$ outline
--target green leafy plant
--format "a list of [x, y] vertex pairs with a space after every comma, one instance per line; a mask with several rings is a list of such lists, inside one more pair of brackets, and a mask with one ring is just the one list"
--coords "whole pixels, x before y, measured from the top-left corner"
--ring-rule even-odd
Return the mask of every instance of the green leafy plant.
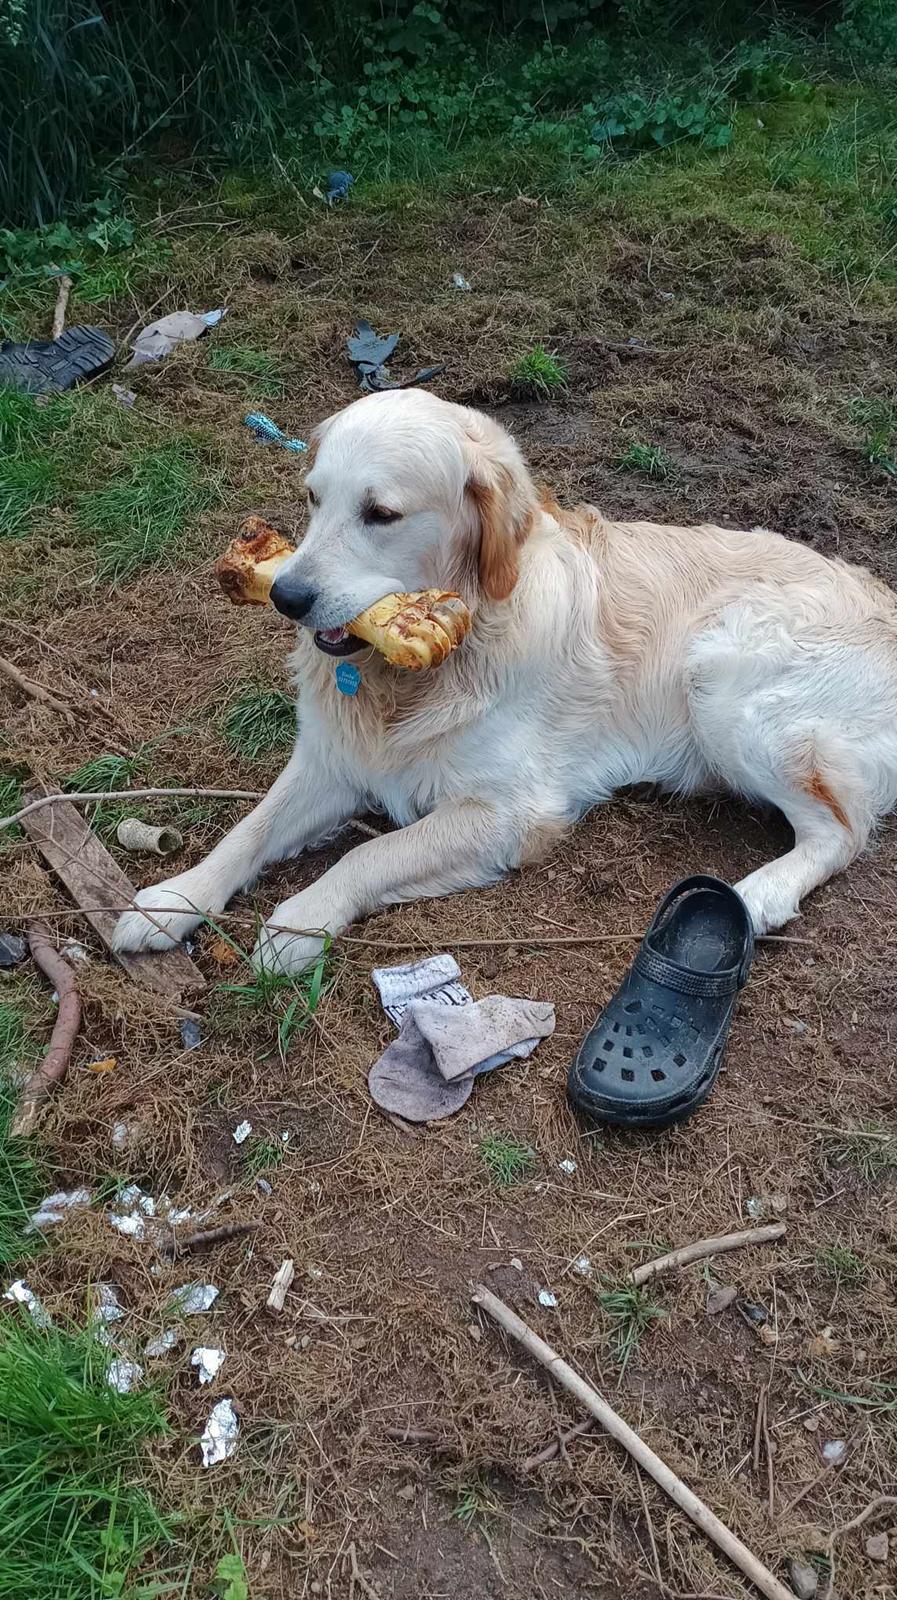
[[245, 1565], [241, 1556], [237, 1551], [223, 1555], [218, 1561], [215, 1573], [216, 1591], [221, 1600], [249, 1600], [249, 1590]]
[[634, 1355], [638, 1353], [643, 1338], [654, 1323], [667, 1317], [665, 1310], [651, 1300], [644, 1288], [625, 1284], [601, 1291], [598, 1296], [599, 1303], [609, 1321], [607, 1343], [614, 1360], [620, 1365], [621, 1377]]
[[729, 145], [733, 136], [732, 106], [725, 97], [708, 90], [707, 95], [665, 94], [651, 96], [636, 91], [612, 97], [593, 108], [598, 118], [591, 130], [591, 137], [595, 144], [622, 143], [632, 146], [666, 146], [683, 139], [699, 140], [710, 148], [719, 149]]
[[510, 367], [508, 375], [513, 387], [528, 393], [546, 397], [565, 388], [567, 383], [567, 369], [555, 353], [548, 352], [543, 345], [537, 344], [528, 352], [520, 356]]
[[296, 732], [295, 703], [290, 697], [281, 691], [250, 685], [240, 692], [225, 712], [222, 724], [224, 739], [231, 749], [248, 760], [254, 760], [273, 751], [289, 749], [294, 741]]
[[536, 1157], [532, 1148], [508, 1137], [490, 1134], [482, 1138], [479, 1144], [479, 1154], [492, 1180], [500, 1187], [507, 1187], [528, 1177], [535, 1167]]
[[656, 480], [666, 480], [675, 473], [675, 462], [661, 447], [632, 442], [618, 458], [617, 465], [624, 470], [641, 473]]

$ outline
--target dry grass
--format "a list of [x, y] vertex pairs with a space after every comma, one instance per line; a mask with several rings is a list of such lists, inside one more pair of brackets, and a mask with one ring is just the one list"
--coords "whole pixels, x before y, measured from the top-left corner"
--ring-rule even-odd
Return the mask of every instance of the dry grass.
[[[245, 969], [217, 965], [214, 935], [201, 935], [196, 957], [210, 981], [200, 1050], [183, 1051], [176, 1015], [93, 952], [81, 975], [86, 1015], [68, 1084], [51, 1112], [43, 1142], [55, 1185], [133, 1178], [198, 1209], [232, 1189], [217, 1216], [260, 1219], [262, 1229], [184, 1267], [114, 1233], [99, 1210], [75, 1217], [30, 1271], [54, 1314], [79, 1314], [88, 1277], [118, 1282], [135, 1334], [158, 1332], [172, 1285], [201, 1274], [221, 1287], [220, 1308], [189, 1331], [229, 1350], [211, 1397], [234, 1395], [243, 1429], [234, 1461], [201, 1475], [192, 1443], [210, 1407], [179, 1349], [157, 1366], [176, 1431], [151, 1460], [163, 1504], [190, 1508], [181, 1545], [186, 1594], [208, 1594], [233, 1518], [253, 1597], [349, 1593], [348, 1543], [367, 1579], [401, 1600], [435, 1597], [745, 1595], [715, 1554], [599, 1436], [586, 1438], [524, 1480], [519, 1465], [574, 1418], [537, 1373], [471, 1315], [467, 1286], [482, 1276], [600, 1384], [672, 1464], [779, 1573], [893, 1479], [893, 1171], [864, 1172], [832, 1145], [844, 1129], [895, 1128], [887, 1040], [893, 1033], [891, 827], [865, 862], [812, 898], [799, 931], [808, 944], [761, 948], [712, 1099], [693, 1122], [656, 1137], [585, 1136], [568, 1115], [562, 1086], [577, 1040], [617, 983], [655, 903], [675, 877], [704, 867], [734, 879], [786, 844], [785, 827], [736, 803], [623, 797], [583, 823], [549, 860], [492, 889], [383, 913], [365, 931], [380, 947], [341, 945], [313, 1020], [279, 1048], [277, 1018], [236, 1006], [217, 986], [245, 983]], [[620, 514], [767, 524], [897, 577], [888, 476], [868, 462], [849, 409], [874, 356], [884, 381], [895, 319], [874, 283], [857, 305], [777, 238], [752, 242], [724, 224], [663, 237], [607, 208], [578, 212], [484, 198], [400, 214], [303, 214], [301, 240], [224, 232], [176, 250], [156, 313], [230, 293], [229, 332], [290, 375], [275, 420], [296, 435], [357, 392], [342, 346], [354, 314], [402, 331], [401, 367], [448, 360], [441, 393], [501, 408], [540, 474], [561, 497], [587, 497]], [[141, 775], [160, 781], [264, 787], [280, 766], [279, 752], [227, 746], [223, 712], [247, 682], [286, 692], [289, 630], [276, 616], [228, 610], [212, 589], [210, 566], [243, 509], [257, 508], [296, 532], [302, 467], [284, 452], [260, 449], [242, 426], [243, 399], [205, 342], [134, 376], [147, 429], [211, 429], [226, 502], [188, 523], [185, 561], [107, 587], [86, 565], [69, 507], [7, 546], [13, 659], [48, 686], [97, 688], [101, 711], [64, 734], [48, 709], [5, 695], [5, 759], [57, 777], [108, 751], [141, 752]], [[552, 998], [559, 1028], [530, 1060], [485, 1078], [457, 1118], [411, 1135], [371, 1110], [365, 1072], [390, 1035], [367, 974], [401, 940], [443, 949], [479, 937], [462, 962], [472, 990]], [[748, 1197], [784, 1193], [789, 1233], [779, 1246], [730, 1258], [719, 1275], [768, 1311], [774, 1344], [733, 1311], [707, 1318], [705, 1271], [699, 1265], [652, 1288], [650, 1327], [620, 1373], [597, 1292], [655, 1249], [744, 1224]], [[255, 917], [358, 842], [348, 833], [325, 850], [273, 871], [221, 921], [245, 950]], [[567, 368], [567, 391], [535, 405], [513, 400], [504, 372], [537, 327]], [[85, 936], [21, 840], [5, 853], [7, 912], [42, 909]], [[616, 467], [636, 428], [678, 462], [676, 477], [652, 480]], [[776, 1515], [769, 1521], [765, 1475], [752, 1464], [757, 1393], [768, 1382]], [[192, 823], [180, 868], [199, 858], [239, 811], [222, 802]], [[520, 1181], [497, 1186], [481, 1153], [506, 1142], [536, 1154]], [[857, 1537], [839, 1550], [839, 1584], [846, 1595], [876, 1581]], [[298, 1272], [281, 1319], [263, 1313], [271, 1277], [286, 1255]], [[562, 933], [620, 932], [620, 944], [539, 945]], [[845, 1467], [822, 1478], [821, 1441], [850, 1440]], [[660, 355], [633, 360], [608, 347], [633, 335]], [[826, 1357], [810, 1354], [810, 1339], [830, 1323], [836, 1348]], [[433, 1432], [438, 1444], [396, 1443], [391, 1429]], [[470, 296], [453, 292], [447, 260], [477, 283]], [[255, 1140], [242, 1155], [231, 1134], [247, 1118]], [[119, 1066], [98, 1078], [88, 1062], [108, 1053]], [[131, 305], [109, 307], [106, 322], [131, 323]], [[126, 869], [152, 882], [153, 862], [128, 860]], [[854, 1250], [869, 1269], [861, 1275], [834, 1251]], [[538, 1306], [540, 1286], [557, 1294], [556, 1311]], [[266, 1164], [287, 1129], [288, 1159]], [[589, 1280], [571, 1268], [582, 1253], [593, 1263]], [[528, 945], [488, 944], [521, 932]]]

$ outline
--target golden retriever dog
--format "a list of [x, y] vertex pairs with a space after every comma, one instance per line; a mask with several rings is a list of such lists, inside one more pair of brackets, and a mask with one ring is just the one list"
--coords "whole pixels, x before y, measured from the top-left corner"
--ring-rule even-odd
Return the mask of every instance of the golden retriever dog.
[[[295, 655], [299, 733], [292, 757], [266, 797], [197, 866], [140, 893], [115, 930], [119, 950], [165, 949], [222, 909], [267, 866], [333, 834], [358, 811], [380, 809], [399, 827], [348, 852], [312, 885], [279, 905], [263, 928], [254, 956], [258, 965], [296, 972], [318, 958], [324, 939], [383, 907], [490, 883], [550, 846], [560, 833], [621, 786], [647, 782], [682, 793], [715, 786], [780, 808], [794, 831], [793, 847], [737, 884], [759, 935], [794, 917], [802, 897], [844, 866], [864, 847], [875, 821], [897, 801], [897, 599], [870, 575], [769, 532], [615, 522], [587, 504], [567, 511], [538, 495], [518, 448], [497, 421], [419, 389], [366, 396], [324, 422], [315, 433], [307, 481], [309, 529], [278, 575], [271, 600], [298, 625]], [[461, 593], [475, 615], [468, 639], [436, 670], [399, 672], [345, 632], [345, 624], [383, 595], [436, 587]], [[351, 654], [362, 676], [354, 696], [337, 687], [335, 657]]]

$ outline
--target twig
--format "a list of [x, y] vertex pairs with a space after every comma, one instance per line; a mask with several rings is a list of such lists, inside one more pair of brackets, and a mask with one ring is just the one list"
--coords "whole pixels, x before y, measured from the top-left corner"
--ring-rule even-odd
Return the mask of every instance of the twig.
[[725, 1253], [746, 1245], [756, 1245], [772, 1242], [781, 1238], [786, 1233], [786, 1226], [783, 1222], [754, 1229], [744, 1230], [725, 1235], [703, 1239], [682, 1247], [633, 1269], [628, 1276], [628, 1281], [635, 1286], [641, 1285], [666, 1272], [721, 1253]]
[[897, 1506], [897, 1497], [889, 1495], [881, 1495], [872, 1500], [861, 1513], [846, 1523], [836, 1527], [830, 1535], [826, 1551], [829, 1565], [828, 1577], [820, 1600], [831, 1600], [833, 1593], [835, 1570], [834, 1547], [836, 1541], [847, 1533], [855, 1530], [880, 1511], [886, 1508]]
[[[615, 933], [558, 937], [546, 937], [537, 932], [513, 937], [466, 939], [451, 939], [452, 948], [490, 948], [502, 946], [571, 946], [626, 942], [642, 939], [643, 931], [621, 930]], [[339, 939], [344, 943], [383, 949], [432, 950], [435, 946], [433, 941], [370, 938], [338, 934]], [[814, 945], [815, 941], [783, 935], [759, 935], [757, 941], [799, 945]]]
[[64, 331], [67, 307], [72, 285], [72, 279], [68, 276], [63, 274], [59, 279], [58, 286], [58, 293], [53, 315], [51, 334], [51, 340], [58, 340]]
[[385, 1430], [386, 1437], [395, 1443], [430, 1445], [441, 1444], [444, 1436], [433, 1430], [421, 1429], [409, 1427], [404, 1429], [396, 1428], [389, 1428]]
[[59, 1000], [57, 1016], [45, 1057], [24, 1087], [11, 1130], [17, 1137], [32, 1133], [41, 1104], [48, 1098], [53, 1086], [65, 1078], [81, 1019], [81, 1005], [72, 969], [50, 942], [49, 930], [41, 922], [32, 922], [28, 929], [29, 948], [35, 963], [57, 992]]
[[162, 1246], [163, 1253], [175, 1259], [188, 1252], [199, 1250], [258, 1230], [261, 1226], [261, 1221], [244, 1221], [227, 1223], [208, 1229], [195, 1232], [182, 1238], [175, 1236]]
[[72, 707], [58, 699], [41, 685], [24, 676], [16, 666], [5, 658], [0, 657], [0, 675], [27, 696], [50, 706], [69, 720], [73, 717]]
[[576, 1424], [561, 1436], [551, 1441], [538, 1452], [524, 1461], [521, 1468], [522, 1472], [528, 1472], [533, 1470], [538, 1466], [553, 1459], [574, 1439], [590, 1431], [594, 1426], [594, 1418], [590, 1416]]
[[287, 1294], [295, 1276], [294, 1260], [290, 1258], [285, 1258], [272, 1281], [272, 1286], [266, 1302], [266, 1308], [270, 1311], [279, 1313], [283, 1310]]
[[476, 1285], [472, 1298], [480, 1306], [560, 1383], [580, 1401], [609, 1433], [734, 1564], [770, 1600], [794, 1600], [794, 1596], [722, 1522], [654, 1452], [593, 1387], [570, 1366], [501, 1300], [483, 1285]]
[[168, 797], [198, 797], [259, 800], [264, 796], [258, 791], [174, 787], [66, 793], [53, 792], [34, 799], [15, 813], [0, 819], [0, 829], [19, 823], [26, 816], [47, 806], [64, 802], [76, 804], [93, 804], [115, 799], [138, 799]]
[[349, 1563], [350, 1596], [354, 1595], [354, 1587], [356, 1583], [369, 1600], [380, 1600], [380, 1596], [363, 1575], [359, 1569], [354, 1541], [347, 1546], [346, 1557]]

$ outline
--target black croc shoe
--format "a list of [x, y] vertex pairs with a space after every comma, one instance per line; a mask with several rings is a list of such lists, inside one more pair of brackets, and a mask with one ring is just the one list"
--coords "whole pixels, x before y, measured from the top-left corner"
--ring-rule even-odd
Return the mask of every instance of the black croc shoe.
[[98, 376], [113, 363], [116, 348], [104, 330], [94, 327], [72, 326], [53, 341], [34, 340], [22, 345], [6, 341], [0, 343], [0, 384], [35, 394], [43, 394], [67, 390], [79, 382]]
[[625, 980], [584, 1040], [569, 1073], [568, 1096], [573, 1108], [587, 1117], [625, 1128], [660, 1128], [686, 1118], [704, 1102], [717, 1077], [738, 994], [748, 977], [754, 946], [752, 923], [744, 902], [731, 886], [713, 877], [700, 875], [681, 880], [662, 901]]

